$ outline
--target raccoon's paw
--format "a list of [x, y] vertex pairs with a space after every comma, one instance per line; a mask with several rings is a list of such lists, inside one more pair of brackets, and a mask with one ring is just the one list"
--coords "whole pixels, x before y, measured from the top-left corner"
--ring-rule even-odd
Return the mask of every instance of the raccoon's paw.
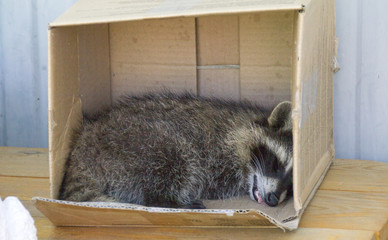
[[196, 200], [194, 201], [193, 201], [190, 203], [184, 206], [184, 208], [189, 209], [206, 209], [206, 208], [201, 200]]

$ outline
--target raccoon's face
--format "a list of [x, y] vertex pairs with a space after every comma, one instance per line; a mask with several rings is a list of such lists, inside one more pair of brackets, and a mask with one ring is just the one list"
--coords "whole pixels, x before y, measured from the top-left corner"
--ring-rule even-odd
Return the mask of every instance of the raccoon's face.
[[291, 117], [291, 103], [281, 103], [275, 109], [268, 120], [268, 125], [264, 124], [264, 130], [261, 135], [259, 143], [251, 148], [252, 165], [254, 170], [248, 177], [249, 189], [249, 194], [251, 198], [259, 203], [265, 202], [268, 206], [276, 206], [292, 195], [293, 191], [293, 186], [292, 182], [293, 178], [292, 140]]
[[273, 142], [269, 144], [262, 144], [252, 149], [251, 156], [252, 154], [252, 160], [254, 167], [254, 172], [249, 177], [249, 193], [251, 198], [259, 203], [265, 202], [268, 206], [276, 206], [291, 196], [293, 191], [292, 188], [292, 149], [283, 142], [268, 140]]

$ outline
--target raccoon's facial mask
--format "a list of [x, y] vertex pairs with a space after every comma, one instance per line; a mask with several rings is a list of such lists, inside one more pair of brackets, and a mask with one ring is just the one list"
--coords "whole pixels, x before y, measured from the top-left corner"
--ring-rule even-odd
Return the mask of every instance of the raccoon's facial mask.
[[251, 198], [259, 203], [265, 202], [268, 206], [276, 206], [292, 195], [292, 158], [285, 162], [280, 161], [278, 156], [265, 146], [259, 146], [251, 150], [251, 154], [255, 171], [249, 177], [249, 194]]
[[252, 162], [255, 170], [254, 173], [249, 176], [249, 193], [252, 199], [260, 203], [264, 202], [270, 206], [276, 206], [293, 194], [292, 175], [292, 166], [293, 162], [292, 155], [292, 106], [291, 102], [282, 102], [273, 110], [264, 127], [267, 129], [262, 137], [262, 142], [257, 146], [251, 149]]

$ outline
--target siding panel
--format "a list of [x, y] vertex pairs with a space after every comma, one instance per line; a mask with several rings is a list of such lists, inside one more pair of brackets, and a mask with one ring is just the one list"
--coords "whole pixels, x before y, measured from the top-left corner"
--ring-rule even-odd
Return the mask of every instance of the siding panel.
[[48, 103], [47, 98], [47, 34], [48, 22], [52, 21], [75, 2], [75, 0], [56, 1], [40, 0], [36, 1], [16, 0], [14, 1], [0, 1], [0, 145], [30, 147], [47, 147], [48, 138], [47, 115]]
[[336, 158], [354, 158], [388, 162], [388, 129], [387, 125], [388, 119], [388, 30], [388, 16], [385, 11], [388, 7], [388, 2], [384, 0], [373, 1], [373, 5], [366, 1], [341, 0], [336, 2], [337, 34], [339, 40], [338, 59], [342, 70], [337, 73], [334, 86], [335, 128]]
[[[358, 0], [336, 0], [336, 11], [337, 33], [339, 40], [338, 59], [342, 70], [336, 74], [334, 86], [334, 113], [336, 158], [358, 158], [388, 162], [388, 92], [388, 16], [386, 12], [388, 5], [387, 0], [376, 0], [372, 4], [366, 1]], [[0, 145], [31, 147], [47, 147], [48, 138], [47, 115], [47, 27], [49, 22], [53, 20], [73, 4], [76, 0], [51, 1], [47, 0], [28, 1], [24, 0], [15, 0], [11, 1], [0, 1]]]

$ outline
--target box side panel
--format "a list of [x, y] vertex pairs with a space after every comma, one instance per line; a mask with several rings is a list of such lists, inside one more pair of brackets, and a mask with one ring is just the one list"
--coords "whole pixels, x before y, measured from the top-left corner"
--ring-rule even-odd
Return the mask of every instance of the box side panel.
[[198, 54], [197, 59], [199, 66], [214, 65], [235, 65], [239, 64], [239, 36], [238, 15], [229, 15], [227, 16], [215, 16], [201, 17], [197, 18], [197, 50]]
[[241, 99], [254, 101], [260, 104], [264, 103], [269, 108], [271, 108], [281, 101], [287, 100], [291, 100], [292, 61], [293, 45], [293, 25], [294, 11], [284, 11], [280, 12], [266, 12], [253, 14], [241, 15], [239, 24], [240, 32], [240, 70], [241, 92]]
[[219, 98], [235, 100], [237, 101], [240, 100], [240, 88], [239, 73], [240, 73], [239, 69], [229, 69], [198, 69], [198, 92], [200, 96], [209, 96]]
[[228, 99], [239, 100], [240, 96], [239, 65], [239, 15], [227, 15], [225, 16], [219, 16], [199, 17], [197, 20], [197, 55], [198, 93], [202, 96], [209, 96]]
[[111, 104], [110, 74], [109, 39], [109, 28], [108, 24], [103, 24], [99, 25], [79, 26], [78, 31], [79, 59], [80, 94], [82, 102], [82, 111], [88, 114], [91, 114]]
[[115, 100], [124, 94], [138, 94], [146, 92], [160, 90], [164, 88], [172, 90], [176, 92], [189, 91], [195, 93], [197, 92], [196, 67], [196, 51], [195, 18], [177, 18], [175, 19], [138, 21], [133, 22], [117, 23], [110, 24], [110, 41], [112, 93], [112, 99]]
[[333, 128], [333, 78], [335, 50], [335, 32], [334, 1], [330, 0], [318, 0], [309, 2], [304, 11], [298, 14], [297, 29], [298, 33], [296, 37], [297, 44], [295, 58], [295, 70], [296, 74], [293, 88], [294, 94], [294, 183], [295, 208], [298, 210], [303, 209], [310, 194], [313, 194], [322, 176], [334, 157]]
[[67, 27], [65, 28], [54, 28], [49, 31], [49, 148], [50, 170], [50, 192], [52, 198], [57, 198], [60, 186], [62, 181], [65, 162], [69, 151], [69, 144], [72, 134], [72, 130], [78, 126], [82, 115], [81, 110], [81, 101], [79, 97], [79, 74], [77, 38], [77, 27]]
[[150, 0], [146, 1], [96, 0], [92, 1], [86, 0], [80, 0], [70, 9], [51, 24], [51, 26], [78, 25], [80, 24], [103, 23], [134, 20], [162, 18], [169, 17], [194, 16], [218, 14], [226, 14], [265, 11], [282, 10], [296, 10], [302, 8], [302, 4], [305, 0], [239, 0], [188, 0], [184, 1], [176, 0]]

